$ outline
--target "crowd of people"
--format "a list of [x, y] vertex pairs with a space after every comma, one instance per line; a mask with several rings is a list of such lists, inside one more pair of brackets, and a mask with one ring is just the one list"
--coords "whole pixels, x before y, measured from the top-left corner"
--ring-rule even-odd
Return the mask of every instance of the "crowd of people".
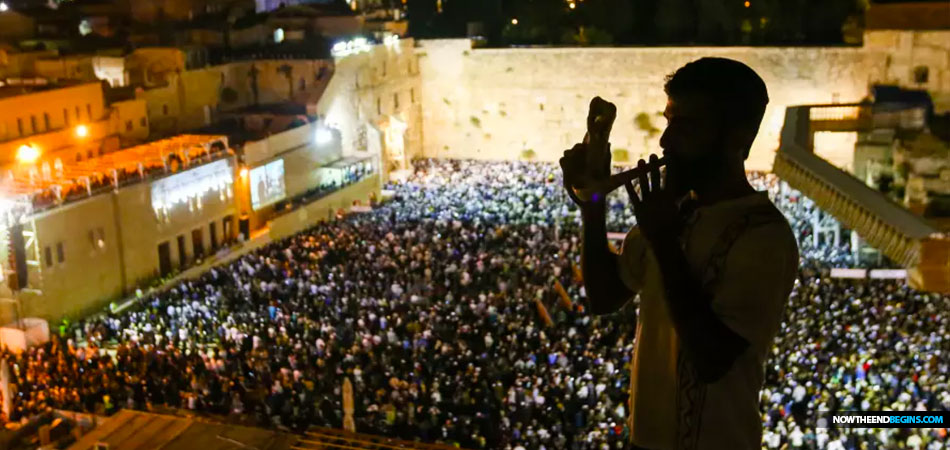
[[[372, 211], [321, 224], [141, 300], [137, 307], [76, 322], [48, 345], [7, 356], [14, 384], [14, 422], [49, 408], [109, 414], [122, 408], [192, 411], [242, 423], [300, 431], [310, 426], [343, 426], [343, 379], [349, 378], [354, 388], [354, 415], [357, 431], [454, 444], [473, 449], [620, 449], [626, 439], [626, 389], [634, 341], [635, 303], [610, 316], [592, 316], [584, 311], [584, 291], [575, 274], [580, 252], [580, 217], [561, 187], [560, 170], [553, 164], [456, 160], [417, 160], [407, 182], [391, 185], [396, 197]], [[946, 429], [843, 430], [816, 427], [818, 410], [948, 410], [950, 405], [947, 383], [950, 297], [917, 292], [895, 281], [830, 279], [822, 269], [849, 264], [849, 249], [807, 239], [814, 204], [769, 175], [750, 175], [754, 186], [771, 194], [799, 235], [804, 268], [795, 288], [768, 366], [762, 400], [764, 448], [935, 449], [947, 447]], [[633, 212], [621, 190], [609, 197], [608, 230], [623, 233], [635, 223]], [[559, 301], [558, 282], [573, 302]], [[546, 305], [550, 323], [543, 321], [537, 304]]]

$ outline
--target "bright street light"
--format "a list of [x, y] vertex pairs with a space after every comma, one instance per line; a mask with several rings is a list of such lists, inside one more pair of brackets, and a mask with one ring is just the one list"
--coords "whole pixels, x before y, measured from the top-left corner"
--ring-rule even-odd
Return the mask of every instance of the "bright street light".
[[324, 145], [330, 143], [333, 139], [333, 135], [330, 129], [320, 126], [322, 127], [318, 127], [315, 133], [315, 143], [318, 145]]
[[518, 23], [518, 22], [517, 18], [513, 18], [511, 21], [512, 26], [513, 25], [517, 25]]
[[84, 138], [88, 136], [89, 132], [88, 127], [82, 124], [77, 126], [75, 131], [77, 136], [77, 137]]
[[19, 162], [24, 163], [32, 163], [36, 161], [40, 156], [40, 151], [36, 148], [32, 146], [24, 144], [19, 147], [17, 151], [16, 158]]

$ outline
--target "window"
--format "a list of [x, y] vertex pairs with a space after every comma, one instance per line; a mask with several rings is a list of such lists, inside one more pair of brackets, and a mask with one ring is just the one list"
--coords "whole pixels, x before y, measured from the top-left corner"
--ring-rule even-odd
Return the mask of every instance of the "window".
[[131, 132], [133, 129], [133, 123], [131, 120], [127, 120], [125, 125], [126, 131]]
[[91, 104], [86, 103], [88, 104], [86, 106], [87, 116], [88, 120], [92, 121], [93, 119]]
[[25, 134], [24, 131], [23, 122], [22, 118], [17, 118], [17, 122], [18, 130], [19, 135], [22, 136]]
[[913, 72], [914, 80], [916, 84], [924, 84], [928, 83], [929, 79], [929, 68], [926, 66], [916, 66]]
[[64, 261], [64, 246], [62, 242], [58, 242], [56, 245], [57, 258], [57, 262], [59, 263], [63, 263]]
[[398, 92], [393, 94], [395, 95], [393, 96], [394, 100], [394, 109], [398, 109], [399, 107], [399, 96]]
[[410, 91], [410, 100], [412, 104], [414, 104], [416, 100], [415, 99], [414, 88], [411, 88]]
[[90, 244], [94, 250], [101, 250], [105, 248], [105, 241], [104, 230], [101, 226], [97, 228], [89, 231]]
[[30, 117], [31, 121], [31, 134], [36, 134], [38, 129], [36, 117], [35, 115], [31, 115]]
[[145, 117], [141, 117], [143, 118], [140, 118], [140, 126], [142, 127], [146, 127], [147, 125], [147, 121]]
[[77, 104], [77, 106], [75, 106], [75, 117], [76, 121], [81, 121], [80, 112], [80, 108]]
[[381, 105], [381, 98], [377, 97], [377, 103], [376, 101], [377, 110], [377, 114], [382, 114]]
[[51, 267], [53, 264], [51, 247], [47, 246], [44, 249], [44, 260], [46, 267]]
[[168, 113], [169, 109], [167, 104], [163, 104], [162, 111], [163, 111], [163, 115], [168, 115]]
[[44, 120], [44, 124], [45, 126], [44, 131], [47, 131], [51, 129], [51, 124], [50, 117], [48, 113], [44, 112], [43, 114]]
[[67, 108], [64, 108], [63, 111], [64, 122], [66, 126], [69, 126], [70, 124], [70, 120]]

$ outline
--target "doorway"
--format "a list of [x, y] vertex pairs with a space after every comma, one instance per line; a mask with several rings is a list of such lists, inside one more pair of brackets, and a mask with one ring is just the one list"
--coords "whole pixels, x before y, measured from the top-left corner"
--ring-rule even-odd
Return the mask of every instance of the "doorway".
[[184, 269], [187, 265], [187, 260], [186, 241], [184, 235], [180, 235], [177, 237], [178, 253], [178, 258], [179, 268]]
[[195, 228], [192, 232], [193, 253], [195, 260], [203, 259], [204, 255], [203, 236], [203, 231], [201, 228]]
[[170, 256], [170, 245], [168, 241], [165, 241], [158, 245], [159, 265], [160, 273], [162, 277], [166, 276], [171, 273], [172, 268]]
[[216, 222], [212, 221], [209, 225], [209, 232], [211, 248], [212, 252], [216, 251], [218, 247], [217, 231]]

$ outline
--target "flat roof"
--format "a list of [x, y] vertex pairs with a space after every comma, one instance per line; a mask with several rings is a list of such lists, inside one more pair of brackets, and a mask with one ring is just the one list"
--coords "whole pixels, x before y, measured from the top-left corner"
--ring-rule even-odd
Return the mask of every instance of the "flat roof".
[[227, 147], [227, 137], [223, 135], [192, 135], [188, 134], [160, 140], [77, 161], [72, 151], [53, 152], [44, 156], [34, 164], [12, 163], [0, 169], [4, 175], [0, 181], [0, 195], [15, 196], [42, 192], [54, 186], [66, 186], [82, 183], [83, 177], [91, 177], [97, 175], [110, 176], [112, 171], [125, 169], [137, 172], [140, 163], [145, 170], [163, 165], [165, 158], [172, 153], [189, 158], [197, 156], [199, 152], [215, 142], [222, 142]]
[[75, 81], [71, 82], [67, 80], [54, 83], [40, 77], [29, 79], [23, 79], [22, 84], [7, 84], [20, 79], [9, 78], [5, 80], [0, 80], [0, 95], [0, 99], [4, 99], [13, 97], [63, 89], [70, 88], [86, 84], [99, 84], [99, 82]]

